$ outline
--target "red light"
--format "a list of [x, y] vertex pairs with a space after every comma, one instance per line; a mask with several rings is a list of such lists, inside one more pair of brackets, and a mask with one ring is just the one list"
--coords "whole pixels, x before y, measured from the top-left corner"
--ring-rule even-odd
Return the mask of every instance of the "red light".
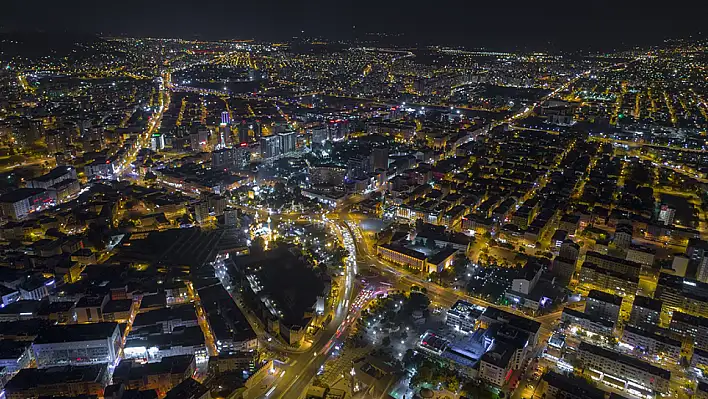
[[242, 142], [241, 144], [240, 142], [240, 147], [246, 147], [248, 144], [246, 142]]

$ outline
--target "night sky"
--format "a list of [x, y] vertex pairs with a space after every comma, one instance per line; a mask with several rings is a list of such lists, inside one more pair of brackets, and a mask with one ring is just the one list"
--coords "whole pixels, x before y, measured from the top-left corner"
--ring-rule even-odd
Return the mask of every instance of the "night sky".
[[705, 37], [708, 32], [708, 0], [643, 1], [635, 0], [566, 1], [504, 0], [479, 2], [474, 0], [460, 1], [441, 0], [433, 1], [408, 0], [390, 1], [326, 1], [318, 0], [300, 1], [248, 0], [219, 1], [207, 0], [141, 1], [3, 0], [0, 9], [0, 26], [3, 31], [23, 30], [62, 31], [122, 35], [222, 39], [226, 38], [276, 40], [288, 39], [304, 30], [306, 36], [319, 36], [334, 39], [351, 39], [372, 32], [401, 33], [408, 44], [441, 44], [498, 49], [577, 50], [593, 49], [607, 51], [637, 45], [658, 44], [665, 38]]

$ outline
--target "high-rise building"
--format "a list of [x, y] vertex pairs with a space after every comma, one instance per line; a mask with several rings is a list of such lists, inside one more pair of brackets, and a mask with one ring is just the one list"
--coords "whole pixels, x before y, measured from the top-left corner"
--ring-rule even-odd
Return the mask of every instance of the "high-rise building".
[[261, 121], [257, 120], [248, 126], [253, 131], [254, 139], [259, 141], [262, 136], [262, 126]]
[[347, 167], [347, 177], [351, 179], [364, 178], [370, 171], [370, 161], [368, 156], [359, 155], [355, 155], [348, 160]]
[[659, 211], [658, 220], [664, 223], [664, 225], [672, 225], [674, 222], [675, 213], [676, 209], [666, 204], [662, 204]]
[[331, 120], [327, 126], [329, 133], [329, 139], [332, 141], [340, 141], [344, 139], [346, 135], [350, 132], [350, 126], [349, 121], [340, 119], [335, 120]]
[[620, 309], [623, 299], [622, 297], [614, 295], [598, 290], [591, 290], [586, 299], [586, 304], [585, 313], [594, 316], [602, 318], [616, 323], [618, 320]]
[[380, 147], [372, 149], [372, 164], [373, 170], [381, 169], [385, 170], [388, 169], [388, 162], [389, 152], [387, 147]]
[[195, 204], [195, 220], [200, 224], [207, 220], [209, 216], [209, 205], [207, 200], [203, 200]]
[[221, 114], [221, 124], [227, 125], [231, 123], [231, 120], [230, 115], [228, 111], [223, 111]]
[[238, 210], [234, 209], [226, 209], [224, 212], [224, 225], [233, 227], [239, 225], [239, 214]]
[[634, 299], [629, 320], [629, 324], [641, 327], [651, 327], [659, 324], [662, 307], [662, 301], [648, 297], [637, 295]]
[[249, 135], [249, 131], [248, 126], [245, 121], [242, 121], [238, 126], [238, 130], [239, 142], [242, 143], [248, 143], [252, 140], [251, 139]]
[[316, 145], [323, 145], [328, 139], [328, 128], [324, 125], [320, 125], [312, 128], [308, 129], [311, 136], [311, 146]]
[[45, 139], [49, 153], [53, 154], [66, 151], [69, 147], [71, 143], [71, 136], [67, 129], [57, 129], [55, 130], [50, 130], [46, 132]]
[[232, 137], [230, 125], [224, 124], [219, 125], [219, 136], [218, 145], [222, 148], [232, 145], [233, 142]]
[[250, 159], [250, 153], [247, 147], [237, 147], [233, 148], [225, 148], [218, 150], [212, 152], [212, 170], [223, 169], [242, 169], [248, 166]]
[[282, 153], [280, 148], [281, 142], [279, 135], [272, 135], [270, 136], [262, 137], [260, 147], [262, 159], [270, 159], [278, 156]]
[[193, 130], [193, 131], [190, 135], [190, 146], [193, 151], [203, 151], [207, 145], [208, 142], [209, 130], [200, 126]]
[[704, 283], [708, 283], [708, 257], [703, 257], [700, 261], [696, 275], [696, 279], [701, 282]]
[[164, 149], [165, 145], [164, 135], [160, 133], [154, 133], [151, 137], [151, 149], [154, 151], [158, 151]]
[[289, 131], [287, 132], [277, 133], [280, 140], [280, 146], [281, 154], [288, 154], [294, 152], [296, 148], [297, 138], [297, 133], [294, 131]]

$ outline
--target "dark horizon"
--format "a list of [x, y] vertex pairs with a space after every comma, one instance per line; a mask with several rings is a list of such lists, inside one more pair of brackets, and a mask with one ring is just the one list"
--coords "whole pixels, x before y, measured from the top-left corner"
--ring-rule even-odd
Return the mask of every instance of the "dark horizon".
[[116, 4], [97, 4], [84, 1], [75, 1], [68, 4], [39, 0], [30, 9], [18, 0], [9, 0], [0, 17], [0, 30], [5, 31], [66, 31], [118, 36], [142, 36], [213, 40], [235, 39], [288, 40], [294, 36], [321, 37], [331, 40], [346, 40], [367, 38], [366, 33], [400, 34], [397, 43], [409, 45], [428, 45], [432, 44], [501, 50], [576, 51], [600, 51], [607, 52], [639, 46], [659, 45], [665, 39], [705, 38], [705, 32], [701, 32], [701, 18], [708, 10], [708, 2], [686, 0], [673, 3], [670, 9], [654, 7], [658, 2], [631, 1], [622, 3], [605, 1], [583, 4], [556, 1], [543, 3], [515, 0], [499, 3], [476, 4], [462, 1], [446, 1], [431, 3], [413, 0], [407, 3], [345, 3], [336, 5], [318, 0], [301, 3], [279, 1], [243, 2], [221, 2], [209, 1], [196, 3], [179, 0], [166, 4], [127, 2]]

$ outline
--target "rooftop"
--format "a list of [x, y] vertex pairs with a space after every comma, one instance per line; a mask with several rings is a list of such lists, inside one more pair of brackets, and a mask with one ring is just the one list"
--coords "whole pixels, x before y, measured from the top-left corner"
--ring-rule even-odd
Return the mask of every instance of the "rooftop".
[[100, 382], [107, 371], [105, 363], [104, 365], [70, 366], [53, 367], [40, 369], [34, 368], [29, 368], [21, 369], [7, 384], [5, 388], [8, 393], [15, 392], [20, 392], [24, 390], [45, 386], [60, 384]]
[[105, 339], [111, 337], [118, 327], [118, 324], [114, 322], [101, 322], [99, 323], [64, 325], [55, 325], [42, 329], [37, 336], [34, 342], [36, 344], [43, 344], [67, 342], [86, 341]]
[[618, 296], [601, 291], [597, 290], [591, 290], [586, 298], [592, 299], [603, 302], [613, 304], [617, 306], [622, 306], [623, 297]]
[[547, 382], [550, 386], [557, 388], [562, 391], [572, 394], [576, 397], [580, 397], [590, 399], [605, 399], [605, 392], [602, 390], [589, 384], [586, 380], [577, 377], [560, 374], [551, 370], [543, 375], [543, 380]]

